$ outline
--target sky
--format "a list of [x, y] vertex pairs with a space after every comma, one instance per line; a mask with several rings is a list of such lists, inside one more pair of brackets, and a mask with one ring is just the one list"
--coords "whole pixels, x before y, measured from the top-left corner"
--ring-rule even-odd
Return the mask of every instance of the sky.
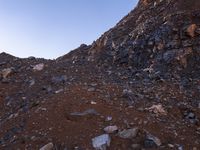
[[5, 52], [21, 58], [32, 56], [37, 57], [41, 57], [51, 59], [61, 56], [76, 48], [81, 44], [90, 44], [113, 26], [132, 10], [137, 5], [137, 0], [0, 0], [0, 53]]

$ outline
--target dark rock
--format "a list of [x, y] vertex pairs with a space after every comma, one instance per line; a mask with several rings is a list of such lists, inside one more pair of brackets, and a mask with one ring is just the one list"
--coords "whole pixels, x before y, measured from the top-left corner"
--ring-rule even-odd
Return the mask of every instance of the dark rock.
[[52, 93], [53, 90], [51, 86], [44, 86], [43, 85], [42, 90], [47, 92], [48, 93]]
[[118, 133], [118, 136], [122, 138], [127, 139], [135, 138], [137, 136], [139, 129], [137, 128], [131, 128], [133, 129], [129, 129], [121, 131]]
[[81, 49], [85, 49], [89, 46], [85, 44], [81, 44], [79, 48]]
[[29, 81], [29, 85], [30, 87], [34, 85], [35, 84], [35, 80], [33, 79]]
[[189, 111], [188, 111], [184, 112], [184, 114], [185, 119], [186, 119], [190, 121], [190, 123], [196, 124], [196, 123], [200, 121], [198, 120], [197, 116], [193, 113], [195, 112]]
[[161, 146], [161, 142], [160, 139], [150, 134], [148, 134], [147, 133], [146, 138], [144, 142], [144, 147], [147, 148], [155, 148]]
[[122, 93], [122, 97], [126, 99], [127, 99], [128, 104], [131, 105], [135, 102], [135, 98], [134, 100], [135, 96], [134, 93], [129, 89], [124, 89]]
[[157, 147], [154, 141], [150, 139], [145, 139], [144, 143], [144, 147], [147, 148], [156, 148]]
[[75, 116], [80, 116], [93, 115], [99, 115], [99, 113], [94, 109], [88, 109], [82, 112], [76, 112], [70, 113], [70, 115]]
[[164, 61], [167, 63], [171, 63], [174, 59], [176, 55], [176, 50], [171, 50], [166, 52], [165, 52], [163, 56]]
[[60, 76], [52, 77], [51, 82], [52, 80], [52, 83], [56, 84], [60, 84], [60, 83], [64, 84], [67, 80], [67, 76], [66, 75], [62, 75]]

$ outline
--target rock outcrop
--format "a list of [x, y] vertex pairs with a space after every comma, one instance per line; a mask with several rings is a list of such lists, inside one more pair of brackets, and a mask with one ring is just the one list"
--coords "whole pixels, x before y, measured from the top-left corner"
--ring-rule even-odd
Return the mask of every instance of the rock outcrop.
[[114, 64], [120, 66], [128, 66], [134, 69], [147, 69], [152, 71], [150, 72], [159, 72], [163, 77], [167, 73], [171, 74], [175, 73], [178, 74], [195, 72], [194, 74], [198, 75], [200, 68], [199, 69], [200, 49], [199, 51], [200, 43], [199, 44], [200, 34], [200, 3], [196, 0], [140, 0], [136, 8], [125, 17], [113, 28], [104, 34], [98, 40], [94, 42], [89, 50], [89, 60], [98, 62], [102, 65], [106, 63]]

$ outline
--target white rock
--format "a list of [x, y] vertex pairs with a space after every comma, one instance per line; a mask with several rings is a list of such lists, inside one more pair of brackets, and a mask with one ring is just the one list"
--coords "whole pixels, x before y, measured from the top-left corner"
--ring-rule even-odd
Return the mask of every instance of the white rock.
[[97, 150], [106, 150], [107, 146], [110, 146], [111, 139], [109, 135], [107, 134], [103, 134], [103, 135], [96, 137], [92, 139], [92, 143], [93, 147]]
[[42, 63], [35, 65], [33, 68], [34, 71], [40, 71], [44, 69], [44, 64]]
[[168, 144], [169, 149], [170, 148], [174, 148], [174, 145], [172, 144]]
[[55, 95], [56, 94], [60, 93], [64, 91], [63, 89], [58, 89], [60, 90], [55, 91]]
[[113, 133], [117, 131], [118, 129], [119, 128], [115, 125], [116, 126], [108, 126], [104, 128], [104, 131], [107, 133]]
[[53, 150], [53, 143], [49, 143], [47, 144], [41, 148], [39, 149], [42, 150]]
[[154, 105], [149, 108], [146, 108], [146, 110], [150, 110], [148, 111], [152, 112], [157, 115], [167, 115], [167, 112], [166, 112], [161, 104], [157, 104], [159, 105]]
[[12, 69], [10, 68], [5, 68], [7, 69], [3, 69], [1, 72], [3, 78], [7, 78], [12, 72]]
[[98, 103], [94, 101], [91, 101], [91, 102], [92, 105], [96, 105]]
[[135, 150], [141, 149], [140, 146], [141, 148], [140, 144], [133, 144], [130, 146], [134, 149], [133, 150], [137, 149]]
[[125, 139], [132, 138], [136, 137], [138, 132], [138, 128], [133, 128], [131, 129], [124, 130], [120, 132], [119, 133], [118, 135], [120, 135], [118, 136]]
[[96, 83], [92, 83], [91, 86], [95, 87], [99, 84]]
[[105, 120], [106, 121], [111, 121], [112, 120], [112, 116], [107, 116]]

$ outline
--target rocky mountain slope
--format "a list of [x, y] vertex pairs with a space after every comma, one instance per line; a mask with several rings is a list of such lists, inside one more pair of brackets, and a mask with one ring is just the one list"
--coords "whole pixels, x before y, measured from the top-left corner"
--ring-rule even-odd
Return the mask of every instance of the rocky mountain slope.
[[82, 44], [79, 48], [55, 60], [48, 60], [31, 57], [24, 59], [17, 58], [5, 53], [0, 53], [0, 149], [5, 150], [27, 149], [56, 150], [93, 150], [91, 149], [109, 150], [172, 149], [185, 150], [189, 149], [196, 150], [200, 149], [200, 126], [199, 122], [200, 112], [200, 41], [200, 2], [197, 0], [140, 0], [136, 8], [127, 15], [114, 27], [105, 33], [91, 45]]
[[141, 0], [136, 8], [125, 17], [113, 28], [107, 32], [93, 44], [89, 51], [91, 59], [97, 59], [98, 56], [101, 63], [107, 61], [120, 65], [127, 65], [137, 69], [143, 69], [148, 68], [155, 72], [159, 71], [161, 75], [163, 73], [175, 71], [179, 73], [186, 72], [191, 72], [191, 67], [199, 71], [199, 27], [200, 19], [199, 12], [200, 2], [195, 0], [191, 1], [187, 0], [185, 1], [181, 0], [177, 1], [169, 0]]

